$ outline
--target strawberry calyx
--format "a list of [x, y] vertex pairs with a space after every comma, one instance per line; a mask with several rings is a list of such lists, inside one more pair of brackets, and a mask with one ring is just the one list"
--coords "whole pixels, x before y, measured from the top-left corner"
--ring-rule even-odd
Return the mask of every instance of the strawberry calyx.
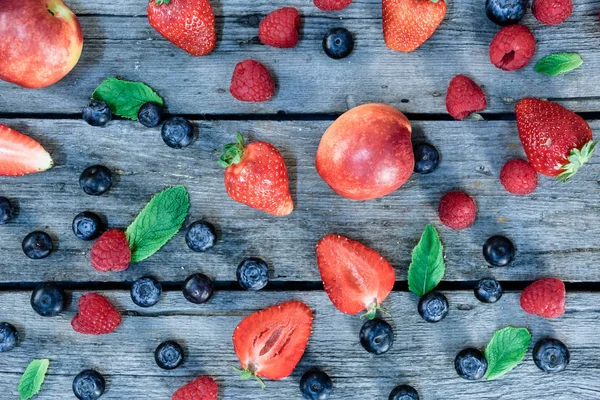
[[164, 4], [167, 5], [169, 4], [171, 0], [155, 0], [156, 5], [158, 5], [159, 6]]
[[557, 176], [557, 180], [565, 183], [570, 181], [570, 180], [585, 163], [589, 161], [593, 154], [598, 141], [589, 140], [581, 149], [573, 148], [570, 153], [568, 157], [569, 162], [563, 165], [561, 169], [564, 171]]
[[382, 312], [384, 314], [389, 316], [389, 314], [386, 309], [376, 302], [373, 303], [373, 304], [368, 307], [366, 312], [361, 315], [360, 318], [362, 320], [366, 318], [367, 319], [372, 320], [377, 316], [377, 312], [378, 310]]
[[244, 151], [244, 142], [243, 137], [239, 132], [237, 135], [237, 143], [229, 143], [224, 146], [224, 150], [219, 159], [219, 164], [224, 168], [231, 166], [240, 162]]
[[257, 380], [260, 384], [262, 389], [264, 390], [265, 388], [265, 384], [263, 380], [255, 374], [256, 373], [249, 368], [251, 367], [247, 367], [243, 369], [232, 367], [232, 368], [235, 372], [239, 374], [239, 378], [243, 380], [253, 379]]

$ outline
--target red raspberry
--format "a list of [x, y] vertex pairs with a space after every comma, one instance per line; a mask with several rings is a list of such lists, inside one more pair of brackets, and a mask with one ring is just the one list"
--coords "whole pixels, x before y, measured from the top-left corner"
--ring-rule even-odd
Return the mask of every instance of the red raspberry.
[[444, 225], [452, 229], [459, 230], [470, 227], [474, 222], [476, 217], [477, 209], [475, 202], [470, 196], [463, 192], [457, 191], [446, 193], [441, 199], [438, 210], [440, 219]]
[[213, 378], [206, 376], [200, 376], [193, 381], [188, 383], [176, 391], [172, 396], [172, 400], [217, 400], [218, 396], [218, 386]]
[[572, 0], [534, 0], [532, 4], [532, 13], [537, 20], [547, 25], [556, 25], [560, 24], [568, 18], [573, 13], [573, 4]]
[[504, 27], [496, 34], [491, 43], [489, 53], [492, 64], [501, 69], [507, 71], [519, 70], [529, 63], [535, 53], [536, 43], [535, 39], [528, 27], [517, 24]]
[[121, 323], [121, 315], [105, 297], [95, 293], [90, 293], [82, 296], [78, 301], [79, 312], [71, 321], [72, 328], [79, 333], [97, 335], [112, 333]]
[[478, 112], [484, 110], [487, 106], [485, 94], [481, 88], [471, 79], [463, 75], [456, 75], [451, 81], [448, 88], [446, 98], [446, 108], [449, 114], [455, 119], [462, 120], [474, 112]]
[[500, 175], [500, 181], [507, 191], [513, 194], [520, 195], [524, 195], [532, 193], [536, 189], [538, 181], [537, 173], [530, 163], [521, 159], [512, 159], [505, 164], [501, 170]]
[[562, 316], [565, 312], [565, 288], [564, 284], [561, 280], [554, 278], [546, 278], [535, 282], [525, 288], [521, 295], [520, 302], [522, 309], [528, 313], [547, 318], [556, 318]]
[[270, 74], [266, 67], [262, 64], [253, 60], [246, 60], [237, 64], [234, 70], [230, 88], [230, 91], [233, 97], [241, 101], [256, 102], [263, 102], [269, 100], [274, 94], [275, 86]]
[[106, 231], [92, 246], [90, 258], [92, 265], [95, 269], [102, 272], [115, 271], [123, 271], [128, 268], [131, 258], [131, 251], [124, 232], [116, 229]]
[[262, 43], [271, 46], [279, 48], [292, 48], [298, 43], [299, 31], [301, 21], [299, 13], [294, 7], [284, 7], [272, 12], [263, 19], [259, 26], [259, 38]]
[[345, 8], [351, 4], [352, 0], [314, 0], [315, 6], [320, 9], [326, 11], [337, 11], [341, 10]]

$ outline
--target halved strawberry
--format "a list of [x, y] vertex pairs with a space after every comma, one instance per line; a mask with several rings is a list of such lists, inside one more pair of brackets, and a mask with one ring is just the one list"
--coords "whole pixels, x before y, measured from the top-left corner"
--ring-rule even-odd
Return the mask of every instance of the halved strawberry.
[[375, 318], [378, 309], [382, 309], [381, 304], [391, 291], [395, 282], [395, 271], [391, 264], [378, 253], [358, 242], [338, 235], [326, 235], [317, 245], [317, 261], [324, 287], [332, 303], [341, 311], [348, 314], [356, 314], [367, 309], [366, 317], [370, 319]]
[[300, 301], [289, 301], [257, 312], [245, 318], [235, 329], [233, 335], [234, 350], [241, 363], [240, 377], [244, 379], [255, 378], [264, 386], [261, 378], [276, 380], [282, 379], [290, 375], [302, 357], [306, 347], [311, 331], [313, 315], [309, 307]]
[[53, 161], [49, 153], [35, 140], [23, 134], [4, 125], [0, 124], [0, 176], [19, 176], [44, 171], [52, 167]]

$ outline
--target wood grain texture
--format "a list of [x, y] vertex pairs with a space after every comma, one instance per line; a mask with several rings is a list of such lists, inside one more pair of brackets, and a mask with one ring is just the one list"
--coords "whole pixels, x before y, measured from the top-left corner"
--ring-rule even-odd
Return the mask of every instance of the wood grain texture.
[[[0, 120], [5, 123], [41, 141], [55, 158], [55, 167], [44, 173], [16, 178], [0, 178], [0, 194], [16, 202], [20, 210], [15, 220], [0, 227], [0, 282], [79, 281], [131, 281], [149, 273], [164, 281], [183, 281], [190, 273], [203, 272], [220, 281], [235, 281], [235, 268], [244, 257], [263, 257], [272, 267], [272, 281], [320, 281], [314, 250], [317, 241], [328, 233], [339, 233], [360, 241], [377, 250], [395, 266], [398, 280], [405, 280], [412, 250], [427, 223], [435, 223], [444, 242], [447, 268], [446, 280], [460, 281], [492, 276], [502, 280], [533, 280], [551, 275], [567, 281], [600, 282], [600, 248], [598, 242], [600, 235], [600, 160], [597, 156], [567, 185], [542, 176], [538, 189], [531, 196], [512, 196], [502, 188], [498, 178], [503, 163], [513, 157], [523, 157], [515, 123], [510, 121], [414, 122], [413, 141], [430, 141], [441, 151], [442, 162], [439, 169], [429, 176], [414, 174], [402, 188], [391, 195], [374, 201], [360, 202], [351, 201], [334, 194], [315, 171], [314, 158], [320, 137], [331, 121], [195, 121], [200, 133], [197, 140], [185, 150], [170, 149], [163, 143], [158, 129], [148, 129], [133, 121], [115, 121], [104, 129], [91, 127], [81, 120]], [[219, 239], [217, 245], [207, 253], [193, 253], [184, 242], [185, 231], [179, 232], [159, 253], [121, 273], [99, 273], [89, 263], [90, 243], [77, 240], [71, 230], [72, 218], [81, 211], [91, 210], [106, 218], [111, 228], [126, 228], [153, 195], [166, 187], [179, 184], [187, 186], [191, 199], [189, 222], [203, 218], [217, 226]], [[222, 169], [216, 164], [213, 150], [232, 140], [238, 131], [253, 140], [267, 140], [279, 148], [287, 162], [296, 209], [289, 217], [277, 218], [232, 201], [225, 192]], [[442, 226], [437, 215], [438, 202], [443, 194], [454, 189], [464, 190], [475, 198], [479, 211], [474, 227], [456, 232]], [[484, 241], [493, 234], [505, 234], [513, 240], [519, 250], [515, 262], [509, 267], [488, 269], [481, 253]], [[78, 186], [78, 177], [85, 167], [101, 163], [115, 172], [116, 184], [102, 197], [87, 196]], [[21, 251], [21, 241], [30, 232], [39, 229], [46, 230], [55, 238], [57, 250], [45, 260], [29, 260]], [[592, 129], [600, 128], [600, 122], [591, 121]]]

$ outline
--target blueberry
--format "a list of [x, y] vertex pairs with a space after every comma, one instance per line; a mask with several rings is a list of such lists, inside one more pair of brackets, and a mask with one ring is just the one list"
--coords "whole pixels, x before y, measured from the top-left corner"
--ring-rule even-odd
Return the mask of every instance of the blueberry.
[[436, 148], [430, 144], [424, 143], [415, 145], [413, 149], [415, 160], [414, 172], [422, 174], [428, 174], [436, 170], [439, 164], [439, 154]]
[[471, 348], [467, 348], [458, 353], [455, 359], [455, 368], [458, 375], [462, 378], [469, 380], [479, 380], [484, 376], [487, 370], [487, 361], [481, 351]]
[[506, 266], [514, 260], [515, 254], [515, 247], [511, 240], [503, 236], [497, 235], [489, 238], [485, 243], [483, 247], [483, 255], [485, 259], [490, 265], [498, 267]]
[[389, 400], [419, 400], [419, 396], [417, 391], [411, 386], [407, 385], [399, 385], [393, 389], [389, 396]]
[[28, 234], [24, 239], [22, 243], [22, 249], [26, 256], [32, 259], [42, 259], [48, 256], [51, 252], [53, 248], [52, 238], [47, 233], [40, 231], [35, 231]]
[[154, 127], [158, 125], [163, 119], [164, 115], [164, 108], [160, 105], [154, 102], [148, 102], [141, 106], [138, 112], [138, 119], [141, 124], [147, 127]]
[[72, 224], [73, 231], [76, 237], [84, 241], [93, 240], [99, 237], [105, 230], [105, 226], [103, 222], [100, 217], [96, 214], [92, 212], [87, 211], [78, 214], [75, 217]]
[[104, 101], [98, 100], [93, 99], [83, 110], [83, 120], [92, 126], [99, 127], [104, 127], [111, 121], [112, 115], [111, 109], [108, 106]]
[[5, 224], [11, 219], [12, 219], [15, 214], [15, 211], [12, 205], [8, 199], [4, 197], [0, 197], [0, 224]]
[[498, 301], [502, 296], [503, 292], [502, 288], [499, 282], [494, 279], [489, 278], [485, 279], [481, 279], [477, 284], [474, 290], [475, 296], [478, 300], [484, 303], [494, 303]]
[[144, 308], [151, 307], [157, 304], [160, 299], [162, 292], [162, 286], [158, 281], [151, 277], [142, 277], [134, 282], [131, 288], [130, 294], [133, 302], [137, 305]]
[[518, 23], [522, 19], [526, 12], [528, 1], [526, 0], [486, 0], [486, 14], [491, 21], [499, 25], [504, 26]]
[[238, 265], [236, 273], [238, 283], [246, 290], [258, 291], [266, 286], [269, 280], [269, 268], [265, 261], [259, 258], [246, 258]]
[[165, 121], [162, 127], [161, 133], [163, 140], [168, 147], [179, 149], [186, 147], [191, 144], [194, 138], [194, 127], [192, 123], [186, 119], [181, 117], [171, 117]]
[[542, 371], [550, 373], [554, 373], [563, 371], [569, 363], [570, 359], [570, 353], [565, 344], [558, 340], [550, 338], [546, 338], [538, 341], [533, 350], [533, 358], [536, 365]]
[[105, 390], [105, 379], [101, 374], [94, 370], [85, 370], [81, 372], [74, 378], [72, 387], [74, 395], [80, 400], [95, 400], [101, 397]]
[[445, 318], [448, 313], [449, 307], [446, 297], [440, 293], [434, 292], [430, 292], [421, 298], [418, 305], [418, 311], [422, 318], [427, 322], [433, 323], [438, 322]]
[[48, 283], [37, 286], [33, 292], [30, 300], [31, 306], [36, 313], [44, 317], [54, 317], [61, 313], [64, 309], [66, 297], [63, 291], [55, 285], [50, 283]]
[[100, 165], [95, 165], [87, 168], [81, 173], [79, 180], [79, 184], [86, 194], [91, 195], [101, 195], [110, 189], [113, 183], [112, 174], [110, 170], [104, 166]]
[[391, 348], [394, 342], [394, 336], [392, 328], [387, 322], [381, 319], [374, 319], [372, 320], [367, 320], [363, 325], [360, 332], [360, 342], [364, 349], [369, 352], [378, 355], [385, 353]]
[[333, 389], [333, 384], [331, 378], [323, 371], [316, 369], [311, 369], [303, 375], [300, 381], [300, 389], [304, 398], [308, 400], [324, 400], [328, 398]]
[[213, 283], [211, 279], [205, 275], [200, 273], [189, 276], [186, 280], [184, 284], [183, 291], [184, 297], [189, 301], [196, 304], [201, 304], [206, 302], [212, 297], [213, 293], [214, 287]]
[[188, 229], [185, 240], [190, 249], [197, 252], [203, 252], [213, 247], [216, 240], [216, 235], [214, 227], [210, 224], [205, 222], [198, 221], [191, 224]]
[[174, 369], [178, 367], [182, 364], [184, 355], [183, 349], [177, 342], [173, 341], [165, 341], [158, 346], [155, 351], [155, 360], [157, 365], [161, 368], [166, 370], [170, 370]]
[[0, 353], [10, 351], [15, 348], [18, 344], [19, 340], [19, 336], [16, 328], [12, 325], [6, 322], [0, 322]]
[[333, 28], [326, 33], [322, 42], [323, 48], [327, 56], [334, 59], [341, 59], [346, 57], [353, 51], [354, 45], [354, 40], [352, 35], [346, 28]]

